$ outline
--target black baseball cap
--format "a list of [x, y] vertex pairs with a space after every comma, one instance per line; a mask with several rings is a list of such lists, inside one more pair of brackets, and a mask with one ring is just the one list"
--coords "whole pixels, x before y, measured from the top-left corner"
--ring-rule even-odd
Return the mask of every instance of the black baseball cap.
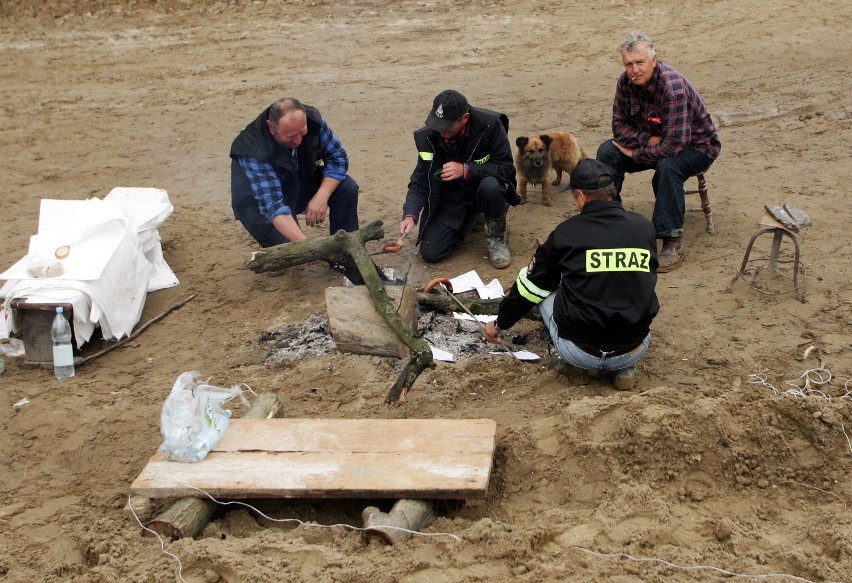
[[570, 174], [570, 179], [563, 191], [571, 189], [590, 190], [594, 190], [606, 187], [613, 184], [612, 177], [612, 170], [605, 164], [595, 159], [589, 158], [585, 158], [580, 160]]
[[449, 130], [456, 121], [469, 111], [469, 105], [467, 100], [460, 92], [453, 90], [445, 90], [435, 97], [432, 108], [424, 123], [425, 126], [437, 132], [443, 132]]

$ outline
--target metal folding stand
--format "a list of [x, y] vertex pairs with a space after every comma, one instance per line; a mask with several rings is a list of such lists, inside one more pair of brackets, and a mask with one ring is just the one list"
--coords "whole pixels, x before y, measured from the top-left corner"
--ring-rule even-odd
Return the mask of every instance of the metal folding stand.
[[793, 284], [795, 293], [800, 302], [804, 302], [804, 295], [802, 287], [799, 285], [800, 257], [800, 246], [798, 236], [793, 232], [787, 229], [779, 227], [767, 227], [760, 229], [753, 234], [746, 248], [744, 257], [740, 267], [728, 286], [726, 290], [730, 292], [738, 278], [745, 275], [747, 266], [754, 243], [759, 236], [768, 233], [773, 233], [773, 240], [767, 269], [770, 273], [777, 271], [778, 256], [782, 239], [785, 234], [792, 240], [794, 247]]

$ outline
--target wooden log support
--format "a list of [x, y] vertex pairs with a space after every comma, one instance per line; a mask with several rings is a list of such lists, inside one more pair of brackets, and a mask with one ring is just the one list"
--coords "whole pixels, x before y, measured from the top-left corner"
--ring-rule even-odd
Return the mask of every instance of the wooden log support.
[[[178, 500], [167, 510], [149, 522], [146, 526], [160, 535], [163, 539], [172, 541], [187, 537], [193, 537], [200, 532], [212, 517], [216, 509], [216, 504], [211, 499], [183, 498]], [[148, 531], [143, 531], [149, 535]]]
[[141, 522], [148, 521], [154, 514], [156, 510], [156, 506], [153, 499], [144, 496], [135, 494], [131, 494], [124, 508], [124, 512], [130, 517], [135, 516]]
[[403, 542], [412, 537], [414, 533], [406, 531], [419, 532], [430, 525], [436, 517], [432, 500], [424, 500], [402, 499], [396, 502], [389, 513], [382, 512], [376, 507], [368, 507], [363, 510], [362, 515], [364, 529], [361, 536], [364, 541], [377, 540], [390, 545]]
[[427, 342], [417, 335], [398, 313], [395, 305], [389, 298], [379, 271], [364, 247], [365, 241], [383, 239], [382, 221], [375, 221], [360, 229], [350, 233], [339, 231], [333, 235], [288, 243], [256, 251], [246, 266], [256, 272], [275, 271], [312, 261], [323, 260], [333, 264], [348, 264], [353, 262], [362, 281], [357, 282], [349, 274], [351, 268], [347, 269], [347, 276], [354, 283], [363, 283], [368, 288], [374, 307], [381, 317], [410, 351], [410, 358], [385, 398], [387, 403], [394, 404], [403, 398], [423, 370], [434, 366], [430, 347]]
[[[208, 498], [202, 498], [187, 497], [178, 500], [167, 510], [145, 525], [165, 539], [176, 540], [197, 535], [211, 519], [216, 509], [216, 503]], [[259, 419], [280, 418], [284, 409], [276, 393], [264, 393], [255, 398], [252, 404], [242, 418]], [[136, 510], [136, 504], [141, 502], [138, 496], [133, 506]], [[143, 535], [154, 536], [148, 531], [143, 531]]]

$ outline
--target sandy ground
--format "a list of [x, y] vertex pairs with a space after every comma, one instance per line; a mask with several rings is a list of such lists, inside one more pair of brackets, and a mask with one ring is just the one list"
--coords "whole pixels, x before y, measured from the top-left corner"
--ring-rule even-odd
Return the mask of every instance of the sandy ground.
[[[0, 408], [0, 582], [223, 581], [405, 582], [468, 581], [715, 581], [728, 572], [777, 581], [852, 581], [852, 410], [844, 386], [852, 375], [852, 246], [849, 242], [852, 117], [850, 6], [846, 0], [587, 1], [549, 3], [529, 1], [227, 2], [160, 1], [0, 2], [2, 268], [24, 255], [42, 199], [103, 197], [116, 185], [166, 188], [176, 210], [160, 230], [167, 259], [181, 285], [148, 295], [143, 322], [194, 292], [197, 297], [122, 347], [79, 369], [75, 379], [57, 382], [50, 372], [7, 359]], [[255, 246], [231, 216], [228, 148], [235, 133], [273, 99], [291, 93], [320, 108], [350, 152], [352, 174], [362, 186], [361, 224], [380, 219], [393, 232], [416, 155], [410, 133], [422, 123], [434, 94], [447, 87], [459, 88], [476, 104], [505, 111], [511, 116], [510, 138], [552, 128], [568, 129], [591, 153], [608, 134], [612, 91], [621, 67], [614, 49], [625, 32], [640, 27], [656, 40], [661, 58], [683, 72], [698, 88], [718, 122], [724, 150], [708, 175], [717, 233], [707, 234], [700, 212], [687, 215], [685, 266], [659, 278], [660, 312], [638, 390], [619, 394], [604, 380], [581, 381], [558, 375], [543, 363], [522, 366], [484, 354], [425, 372], [399, 407], [383, 404], [398, 361], [332, 353], [284, 365], [268, 362], [263, 332], [325, 313], [323, 289], [341, 279], [323, 264], [306, 265], [274, 280], [243, 268]], [[161, 443], [158, 425], [161, 404], [180, 372], [197, 369], [221, 387], [245, 382], [259, 392], [277, 391], [290, 417], [493, 418], [498, 426], [497, 456], [487, 498], [445, 512], [428, 530], [460, 537], [416, 538], [398, 547], [366, 545], [349, 530], [262, 525], [245, 510], [222, 511], [198, 537], [168, 544], [183, 570], [123, 512], [130, 484]], [[509, 286], [542, 237], [572, 211], [564, 193], [547, 209], [536, 191], [509, 215], [515, 264], [503, 272], [489, 268], [481, 234], [443, 266], [425, 267], [410, 251], [376, 258], [380, 264], [408, 269], [411, 284], [474, 269]], [[784, 241], [779, 272], [751, 274], [725, 294], [765, 203], [791, 203], [809, 212], [814, 224], [801, 233], [805, 303], [792, 295], [790, 242]], [[272, 516], [325, 524], [356, 524], [367, 500], [266, 503]], [[626, 207], [651, 216], [650, 175], [629, 176], [623, 193]], [[820, 366], [830, 382], [803, 396], [790, 395], [792, 381]], [[757, 244], [752, 267], [765, 266], [769, 237]], [[26, 396], [31, 402], [17, 411], [12, 405]]]

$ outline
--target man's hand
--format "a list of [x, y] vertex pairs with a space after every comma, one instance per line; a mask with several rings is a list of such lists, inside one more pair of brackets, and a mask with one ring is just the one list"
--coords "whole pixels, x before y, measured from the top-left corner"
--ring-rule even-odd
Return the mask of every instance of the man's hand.
[[655, 146], [661, 142], [661, 136], [651, 135], [648, 139], [645, 146], [650, 147]]
[[442, 166], [441, 175], [441, 181], [449, 181], [464, 178], [464, 164], [457, 162], [447, 162]]
[[625, 155], [632, 158], [632, 157], [634, 150], [626, 147], [613, 140], [613, 144]]
[[401, 237], [405, 237], [411, 232], [413, 228], [415, 223], [414, 218], [410, 216], [406, 216], [399, 224], [399, 232]]
[[502, 330], [498, 328], [495, 322], [488, 322], [485, 327], [484, 334], [485, 339], [489, 342], [495, 344], [502, 344], [500, 335]]
[[328, 197], [318, 192], [310, 199], [305, 211], [305, 217], [307, 225], [312, 227], [320, 225], [324, 222], [328, 209]]

